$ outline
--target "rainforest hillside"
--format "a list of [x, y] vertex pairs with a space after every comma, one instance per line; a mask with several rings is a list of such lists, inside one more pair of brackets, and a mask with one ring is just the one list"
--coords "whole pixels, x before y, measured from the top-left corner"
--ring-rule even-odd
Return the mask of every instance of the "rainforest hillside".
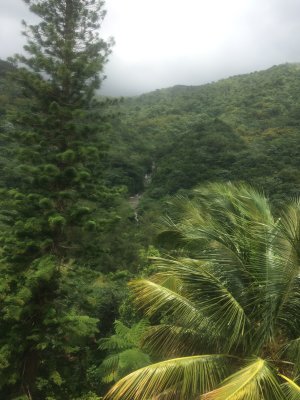
[[104, 0], [25, 0], [24, 4], [33, 15], [29, 23], [23, 22], [25, 45], [22, 52], [0, 63], [0, 400], [77, 400], [210, 399], [299, 400], [300, 342], [300, 274], [300, 200], [289, 202], [289, 198], [300, 198], [300, 65], [288, 64], [199, 86], [177, 86], [130, 98], [101, 97], [101, 86], [114, 41], [101, 38], [99, 31], [106, 13]]
[[[133, 306], [126, 283], [136, 276], [148, 276], [156, 267], [148, 264], [148, 257], [166, 253], [163, 236], [156, 241], [156, 223], [163, 215], [173, 216], [167, 201], [178, 193], [192, 197], [192, 187], [211, 182], [246, 182], [263, 189], [271, 199], [275, 213], [288, 198], [300, 196], [300, 65], [288, 64], [195, 87], [177, 86], [130, 98], [90, 98], [81, 110], [76, 102], [71, 105], [65, 102], [66, 92], [60, 99], [54, 80], [48, 87], [40, 76], [26, 74], [11, 64], [0, 60], [0, 166], [1, 170], [0, 185], [1, 267], [5, 278], [2, 291], [5, 300], [2, 310], [3, 331], [0, 358], [5, 359], [5, 366], [0, 374], [0, 398], [14, 398], [28, 386], [36, 398], [93, 400], [104, 394], [111, 385], [122, 376], [161, 357], [140, 347], [140, 338], [149, 324]], [[113, 373], [109, 359], [115, 356], [119, 348], [121, 360]], [[41, 372], [29, 368], [26, 374], [21, 373], [29, 363], [42, 366]], [[56, 77], [56, 65], [51, 73]], [[83, 93], [90, 93], [85, 85]]]
[[[158, 199], [182, 189], [189, 189], [199, 184], [209, 181], [247, 181], [263, 189], [275, 202], [280, 203], [284, 198], [298, 195], [300, 190], [300, 160], [298, 156], [300, 149], [300, 64], [286, 64], [273, 67], [267, 70], [236, 76], [216, 82], [200, 86], [177, 86], [156, 91], [136, 97], [121, 99], [114, 108], [114, 133], [111, 157], [110, 179], [113, 183], [124, 184], [128, 187], [131, 194], [146, 191], [144, 198]], [[142, 179], [148, 177], [151, 173], [151, 179]]]

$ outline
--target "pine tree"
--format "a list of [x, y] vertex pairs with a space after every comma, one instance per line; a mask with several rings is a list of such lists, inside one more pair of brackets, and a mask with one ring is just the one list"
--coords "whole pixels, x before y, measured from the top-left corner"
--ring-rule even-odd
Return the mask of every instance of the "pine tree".
[[[107, 125], [94, 98], [95, 90], [99, 88], [104, 65], [110, 52], [111, 43], [101, 39], [97, 32], [105, 15], [102, 0], [24, 0], [39, 19], [38, 25], [24, 25], [27, 44], [24, 48], [27, 55], [18, 55], [12, 60], [17, 68], [12, 77], [20, 89], [20, 97], [14, 110], [10, 110], [9, 118], [11, 122], [1, 133], [11, 157], [9, 167], [4, 168], [5, 184], [0, 193], [1, 205], [1, 252], [0, 317], [1, 321], [0, 344], [0, 397], [13, 399], [20, 395], [33, 399], [74, 399], [79, 383], [84, 390], [84, 375], [91, 345], [98, 330], [98, 320], [86, 314], [87, 300], [76, 301], [76, 293], [79, 283], [86, 285], [89, 277], [94, 277], [95, 260], [103, 250], [101, 246], [101, 236], [112, 222], [114, 193], [106, 187], [103, 177], [103, 168], [105, 164], [105, 138]], [[85, 258], [85, 270], [72, 260], [82, 260], [83, 254]], [[70, 387], [68, 380], [73, 378], [76, 382]], [[91, 290], [86, 287], [86, 297]]]

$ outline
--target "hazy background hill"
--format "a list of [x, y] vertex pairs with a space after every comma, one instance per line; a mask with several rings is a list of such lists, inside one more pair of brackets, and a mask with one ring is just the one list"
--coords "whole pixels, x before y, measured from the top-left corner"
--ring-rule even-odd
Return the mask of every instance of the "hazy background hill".
[[[298, 195], [300, 190], [300, 156], [300, 64], [286, 64], [273, 67], [267, 70], [233, 77], [201, 86], [179, 86], [163, 89], [136, 97], [123, 99], [113, 110], [119, 114], [114, 123], [114, 134], [111, 158], [111, 178], [114, 183], [123, 183], [127, 185], [131, 194], [145, 191], [145, 197], [158, 198], [175, 193], [181, 189], [189, 189], [196, 185], [209, 181], [231, 181], [242, 180], [252, 183], [264, 189], [276, 203], [280, 203], [283, 198]], [[148, 185], [143, 188], [143, 178], [145, 174], [151, 174], [151, 182], [147, 181]]]
[[[208, 181], [246, 181], [264, 189], [276, 204], [280, 204], [283, 199], [300, 195], [300, 64], [283, 64], [266, 70], [244, 75], [240, 75], [201, 86], [176, 86], [151, 92], [140, 96], [109, 101], [107, 107], [111, 128], [108, 136], [110, 147], [106, 177], [112, 185], [123, 185], [129, 196], [144, 193], [142, 204], [152, 199], [155, 201], [167, 195], [172, 195], [180, 190], [188, 190], [195, 186]], [[2, 91], [0, 98], [0, 113], [2, 128], [5, 127], [5, 113], [10, 102], [16, 100], [18, 89], [6, 86], [6, 75], [11, 67], [6, 61], [0, 61], [0, 84]]]

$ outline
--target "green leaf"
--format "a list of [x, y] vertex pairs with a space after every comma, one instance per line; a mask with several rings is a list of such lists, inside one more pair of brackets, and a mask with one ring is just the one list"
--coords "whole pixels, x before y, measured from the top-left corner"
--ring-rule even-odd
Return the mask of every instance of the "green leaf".
[[285, 400], [299, 400], [300, 396], [300, 386], [298, 385], [292, 380], [285, 376], [280, 374], [281, 378], [283, 378], [286, 382], [282, 386], [283, 391], [285, 396]]
[[223, 382], [219, 388], [212, 391], [204, 396], [205, 400], [264, 400], [274, 399], [275, 400], [284, 400], [283, 394], [280, 387], [278, 380], [273, 370], [268, 365], [266, 361], [258, 358], [242, 369], [229, 377]]
[[203, 355], [173, 359], [154, 364], [136, 371], [122, 379], [112, 388], [104, 398], [106, 400], [144, 400], [153, 398], [166, 391], [170, 390], [175, 394], [174, 398], [189, 399], [201, 394], [216, 386], [228, 373], [228, 357], [221, 355]]

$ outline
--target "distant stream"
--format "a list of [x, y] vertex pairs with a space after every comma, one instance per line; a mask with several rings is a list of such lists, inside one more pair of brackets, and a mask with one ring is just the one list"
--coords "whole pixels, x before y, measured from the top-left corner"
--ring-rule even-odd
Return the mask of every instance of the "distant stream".
[[[129, 198], [129, 203], [132, 208], [134, 211], [135, 220], [138, 224], [139, 220], [138, 215], [138, 208], [140, 200], [143, 195], [143, 191], [142, 193], [138, 193], [130, 197]], [[155, 168], [155, 162], [153, 161], [152, 163], [151, 172], [144, 175], [144, 187], [145, 187], [149, 186], [152, 180], [152, 174]]]

